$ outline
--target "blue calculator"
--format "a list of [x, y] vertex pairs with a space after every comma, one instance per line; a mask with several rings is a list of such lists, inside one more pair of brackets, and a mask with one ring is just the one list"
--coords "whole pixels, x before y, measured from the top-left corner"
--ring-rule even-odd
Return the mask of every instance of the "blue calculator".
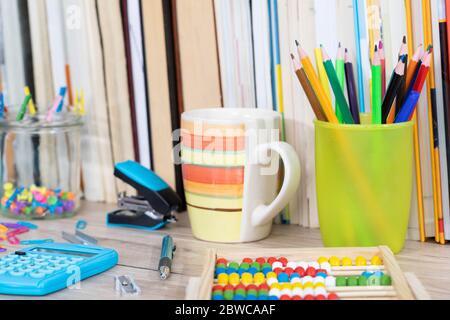
[[118, 255], [115, 250], [94, 246], [71, 244], [50, 243], [41, 245], [34, 246], [0, 257], [0, 294], [32, 296], [43, 296], [69, 287], [80, 281], [108, 270], [116, 265], [118, 261]]

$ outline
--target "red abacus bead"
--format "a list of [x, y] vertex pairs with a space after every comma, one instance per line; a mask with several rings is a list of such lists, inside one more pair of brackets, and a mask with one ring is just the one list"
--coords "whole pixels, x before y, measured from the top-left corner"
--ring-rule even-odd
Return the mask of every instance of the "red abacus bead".
[[268, 258], [267, 262], [272, 265], [273, 263], [277, 261], [277, 258], [273, 257], [269, 257], [271, 258]]
[[241, 289], [246, 290], [246, 286], [244, 284], [240, 283], [234, 288], [237, 290]]
[[305, 275], [305, 270], [301, 267], [297, 267], [295, 270], [295, 272], [299, 274], [300, 277], [304, 277]]
[[292, 300], [302, 300], [302, 298], [300, 296], [296, 295], [292, 297]]
[[317, 272], [316, 269], [315, 269], [312, 267], [308, 267], [306, 271], [306, 275], [313, 277], [315, 277]]
[[230, 284], [228, 285], [226, 285], [223, 289], [223, 291], [234, 291], [234, 286]]
[[251, 284], [247, 286], [246, 290], [248, 291], [253, 290], [257, 291], [258, 289], [258, 287], [256, 285], [252, 284]]
[[304, 298], [304, 300], [314, 300], [314, 296], [312, 295], [306, 295]]
[[285, 257], [281, 257], [277, 260], [283, 264], [283, 267], [287, 267], [286, 266], [288, 262], [288, 261]]
[[256, 263], [257, 262], [261, 265], [265, 263], [266, 263], [266, 262], [265, 258], [261, 257], [260, 257], [256, 259]]
[[227, 260], [223, 258], [219, 258], [218, 260], [217, 258], [216, 264], [223, 264], [227, 265]]
[[283, 269], [281, 268], [276, 268], [272, 271], [274, 272], [278, 275], [283, 272]]
[[222, 291], [225, 289], [220, 285], [215, 285], [213, 288], [213, 292], [216, 291]]
[[339, 298], [337, 294], [333, 293], [332, 293], [328, 295], [328, 300], [339, 300]]
[[287, 295], [282, 295], [280, 298], [280, 300], [291, 300], [291, 297]]
[[259, 286], [259, 290], [268, 290], [271, 288], [266, 284], [268, 283], [264, 283]]
[[327, 275], [328, 275], [327, 271], [323, 269], [319, 269], [318, 268], [317, 273], [323, 273]]
[[294, 271], [293, 269], [288, 267], [289, 268], [285, 268], [284, 272], [289, 276], [293, 275], [291, 274], [295, 272]]
[[250, 264], [254, 261], [250, 258], [244, 258], [243, 261], [245, 263], [249, 263]]
[[323, 295], [317, 295], [315, 299], [318, 300], [327, 300], [327, 298]]

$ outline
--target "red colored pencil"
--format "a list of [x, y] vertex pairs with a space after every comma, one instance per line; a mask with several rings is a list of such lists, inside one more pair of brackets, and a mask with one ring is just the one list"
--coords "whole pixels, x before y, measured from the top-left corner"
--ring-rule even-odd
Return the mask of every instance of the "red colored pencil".
[[379, 50], [381, 67], [382, 77], [382, 96], [384, 100], [384, 98], [386, 94], [386, 85], [387, 87], [386, 80], [386, 59], [385, 55], [383, 42], [380, 39], [379, 46]]

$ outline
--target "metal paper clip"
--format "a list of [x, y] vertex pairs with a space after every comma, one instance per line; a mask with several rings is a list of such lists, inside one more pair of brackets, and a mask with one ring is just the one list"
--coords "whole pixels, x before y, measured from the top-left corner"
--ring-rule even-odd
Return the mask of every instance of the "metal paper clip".
[[120, 295], [121, 296], [134, 296], [139, 295], [141, 291], [139, 287], [136, 284], [134, 280], [131, 276], [125, 275], [121, 276], [115, 276], [115, 287], [116, 293]]
[[76, 230], [75, 235], [77, 237], [86, 243], [86, 244], [95, 245], [98, 243], [98, 240], [95, 238], [84, 233], [79, 230]]

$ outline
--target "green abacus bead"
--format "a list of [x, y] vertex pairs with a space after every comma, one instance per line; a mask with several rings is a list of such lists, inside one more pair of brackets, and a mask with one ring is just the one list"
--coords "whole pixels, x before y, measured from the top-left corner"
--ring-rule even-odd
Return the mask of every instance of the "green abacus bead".
[[347, 282], [347, 286], [352, 287], [358, 286], [359, 280], [358, 282], [359, 278], [358, 276], [349, 276]]
[[238, 289], [235, 291], [235, 295], [240, 295], [245, 297], [246, 295], [246, 290], [244, 289]]
[[268, 263], [265, 263], [263, 264], [261, 269], [270, 268], [271, 270], [272, 266], [272, 265]]
[[372, 276], [368, 278], [368, 286], [381, 286], [381, 277], [377, 276]]
[[233, 291], [225, 291], [223, 295], [225, 300], [233, 300], [234, 296], [234, 295]]
[[359, 278], [359, 286], [367, 286], [368, 284], [368, 280], [367, 278], [362, 276], [362, 277]]
[[347, 285], [347, 278], [342, 276], [338, 276], [336, 279], [336, 286], [339, 287], [346, 287]]
[[391, 286], [392, 284], [392, 278], [388, 275], [383, 275], [381, 278], [381, 285], [384, 286]]
[[244, 262], [242, 264], [241, 262], [240, 269], [248, 270], [250, 267], [250, 265], [248, 263]]
[[257, 290], [250, 290], [247, 292], [247, 296], [248, 295], [258, 296], [258, 294]]
[[221, 263], [220, 263], [216, 265], [216, 269], [222, 268], [225, 269], [227, 268], [225, 264]]
[[261, 270], [261, 265], [257, 262], [255, 262], [251, 264], [251, 267], [255, 268], [258, 272], [259, 271]]
[[239, 268], [239, 264], [235, 262], [231, 262], [230, 264], [229, 262], [228, 268], [238, 270]]
[[261, 295], [268, 296], [269, 292], [270, 291], [266, 290], [262, 289], [264, 290], [260, 290], [258, 294], [259, 295]]

